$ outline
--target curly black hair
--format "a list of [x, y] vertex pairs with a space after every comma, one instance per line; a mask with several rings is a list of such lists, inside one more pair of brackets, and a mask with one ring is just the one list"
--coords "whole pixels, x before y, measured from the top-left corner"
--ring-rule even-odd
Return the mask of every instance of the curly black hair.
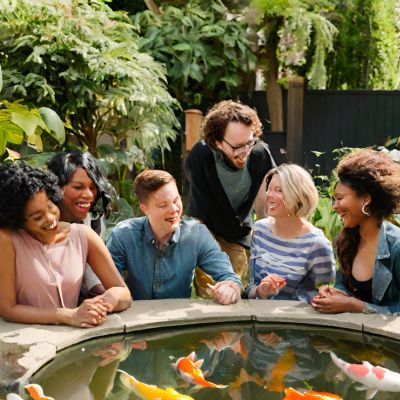
[[41, 191], [45, 191], [49, 199], [56, 203], [62, 198], [62, 193], [59, 187], [57, 178], [53, 173], [32, 167], [24, 163], [18, 164], [4, 164], [0, 166], [0, 228], [9, 228], [15, 230], [23, 228], [25, 221], [25, 210], [27, 202], [37, 193]]
[[[75, 172], [76, 168], [81, 168], [85, 170], [90, 178], [94, 183], [97, 189], [97, 196], [91, 209], [93, 219], [99, 219], [103, 214], [108, 217], [112, 209], [112, 198], [115, 194], [114, 189], [106, 177], [102, 172], [96, 159], [90, 152], [83, 152], [76, 150], [66, 152], [61, 152], [56, 154], [48, 161], [47, 165], [48, 169], [54, 173], [58, 178], [60, 188], [63, 187], [69, 182], [71, 175]], [[101, 206], [97, 202], [101, 199]]]

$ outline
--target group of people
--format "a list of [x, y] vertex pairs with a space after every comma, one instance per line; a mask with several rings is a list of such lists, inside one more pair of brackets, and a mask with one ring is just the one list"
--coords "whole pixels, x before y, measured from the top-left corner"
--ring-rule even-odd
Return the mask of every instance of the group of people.
[[[400, 313], [400, 229], [387, 219], [400, 211], [400, 166], [384, 153], [370, 149], [357, 150], [339, 162], [333, 207], [343, 220], [343, 228], [336, 242], [337, 268], [332, 246], [323, 233], [308, 221], [318, 202], [318, 193], [309, 172], [295, 164], [275, 165], [267, 145], [261, 139], [261, 123], [255, 111], [246, 105], [232, 101], [224, 101], [215, 105], [206, 115], [203, 126], [203, 139], [196, 144], [186, 159], [185, 169], [190, 185], [187, 216], [182, 216], [182, 202], [174, 177], [162, 170], [145, 170], [134, 179], [134, 186], [143, 216], [120, 222], [111, 232], [105, 245], [100, 236], [103, 219], [109, 215], [113, 190], [93, 156], [77, 151], [58, 153], [49, 161], [47, 170], [34, 168], [24, 163], [1, 165], [0, 170], [0, 247], [4, 250], [0, 278], [4, 288], [0, 293], [0, 316], [7, 321], [44, 324], [61, 323], [82, 327], [92, 327], [103, 323], [109, 313], [126, 309], [133, 300], [191, 297], [193, 281], [198, 293], [206, 293], [221, 304], [236, 303], [240, 298], [305, 300], [315, 309], [324, 313], [355, 312]], [[254, 225], [254, 210], [258, 218]]]

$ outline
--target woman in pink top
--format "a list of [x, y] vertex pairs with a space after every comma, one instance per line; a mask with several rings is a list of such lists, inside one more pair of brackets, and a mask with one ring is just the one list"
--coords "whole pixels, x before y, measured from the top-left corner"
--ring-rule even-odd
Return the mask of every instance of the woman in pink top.
[[[117, 270], [107, 249], [97, 234], [91, 229], [83, 225], [60, 223], [60, 212], [53, 202], [59, 201], [62, 195], [57, 184], [57, 179], [53, 174], [25, 165], [5, 164], [0, 167], [0, 247], [2, 251], [2, 264], [0, 270], [0, 281], [3, 285], [0, 295], [0, 316], [7, 321], [26, 323], [39, 323], [44, 324], [61, 323], [83, 327], [92, 327], [103, 323], [108, 312], [125, 310], [130, 304], [131, 298], [130, 293]], [[84, 301], [78, 308], [78, 298], [86, 263], [90, 264], [106, 290], [104, 294]]]

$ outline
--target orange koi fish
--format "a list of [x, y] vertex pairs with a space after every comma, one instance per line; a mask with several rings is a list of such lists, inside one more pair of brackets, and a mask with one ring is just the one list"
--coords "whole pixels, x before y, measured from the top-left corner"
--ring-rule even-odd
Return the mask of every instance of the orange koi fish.
[[180, 377], [184, 380], [194, 385], [198, 385], [203, 387], [214, 388], [226, 388], [228, 385], [222, 385], [213, 383], [208, 381], [204, 378], [203, 373], [200, 368], [204, 360], [200, 360], [196, 361], [196, 356], [195, 352], [193, 352], [186, 357], [182, 357], [178, 359], [176, 363], [171, 364], [171, 365]]
[[307, 391], [303, 393], [302, 393], [290, 387], [290, 388], [285, 389], [285, 396], [283, 400], [343, 400], [343, 398], [335, 394], [327, 393], [328, 392]]
[[25, 388], [33, 400], [55, 400], [51, 397], [49, 397], [45, 395], [41, 386], [37, 384], [27, 384], [29, 385], [25, 385]]
[[124, 371], [118, 370], [120, 373], [120, 379], [124, 386], [129, 389], [143, 400], [195, 400], [191, 397], [178, 392], [174, 389], [170, 387], [166, 389], [160, 388], [154, 385], [150, 385], [139, 381], [135, 378]]
[[290, 348], [284, 352], [278, 359], [276, 363], [273, 367], [269, 375], [267, 382], [265, 386], [269, 391], [278, 392], [282, 392], [284, 389], [284, 380], [286, 373], [293, 369], [295, 362], [294, 349]]

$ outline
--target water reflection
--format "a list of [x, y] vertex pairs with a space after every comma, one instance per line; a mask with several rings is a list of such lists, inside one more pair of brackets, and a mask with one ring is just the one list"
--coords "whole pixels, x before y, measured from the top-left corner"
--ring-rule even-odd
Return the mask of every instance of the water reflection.
[[[63, 352], [47, 367], [42, 370], [32, 379], [43, 386], [46, 394], [58, 400], [74, 399], [115, 400], [141, 399], [126, 385], [121, 382], [119, 370], [123, 370], [141, 382], [163, 388], [172, 388], [176, 391], [197, 400], [284, 399], [284, 389], [290, 387], [300, 391], [311, 390], [333, 393], [347, 399], [367, 400], [367, 391], [357, 391], [359, 385], [348, 376], [339, 377], [340, 370], [332, 361], [330, 352], [352, 364], [367, 361], [395, 372], [400, 372], [400, 343], [389, 339], [338, 330], [295, 326], [243, 325], [228, 326], [224, 325], [171, 332], [167, 330], [138, 335], [111, 337], [86, 343]], [[206, 388], [188, 383], [189, 379], [182, 379], [172, 366], [181, 358], [189, 356], [194, 351], [198, 360], [204, 360], [199, 367], [206, 380], [228, 386], [224, 388]], [[400, 400], [400, 393], [380, 391], [374, 396], [375, 400]]]

